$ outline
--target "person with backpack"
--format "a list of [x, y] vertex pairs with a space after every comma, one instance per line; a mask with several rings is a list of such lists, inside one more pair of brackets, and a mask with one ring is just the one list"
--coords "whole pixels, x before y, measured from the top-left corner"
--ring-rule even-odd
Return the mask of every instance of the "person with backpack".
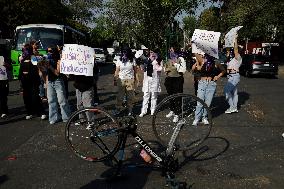
[[151, 96], [151, 115], [153, 115], [157, 104], [157, 97], [159, 92], [161, 92], [160, 79], [160, 77], [162, 69], [162, 61], [161, 57], [157, 55], [154, 51], [150, 51], [150, 57], [145, 60], [143, 67], [144, 74], [142, 90], [144, 94], [143, 96], [143, 100], [142, 104], [141, 113], [138, 117], [142, 117], [147, 114], [148, 106]]

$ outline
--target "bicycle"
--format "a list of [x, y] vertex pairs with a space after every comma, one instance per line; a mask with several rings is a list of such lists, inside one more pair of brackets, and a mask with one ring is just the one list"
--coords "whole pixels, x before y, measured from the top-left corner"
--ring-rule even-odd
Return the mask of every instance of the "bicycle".
[[[175, 152], [181, 150], [193, 149], [202, 143], [208, 136], [210, 132], [212, 124], [212, 118], [208, 106], [200, 99], [194, 96], [186, 94], [174, 94], [166, 98], [159, 103], [153, 115], [152, 125], [154, 133], [163, 148], [161, 153], [156, 152], [136, 131], [137, 125], [136, 119], [132, 116], [125, 116], [119, 121], [102, 108], [94, 107], [87, 108], [74, 112], [71, 116], [66, 125], [65, 132], [65, 138], [68, 145], [76, 155], [85, 160], [93, 162], [100, 162], [108, 160], [113, 160], [116, 164], [117, 169], [114, 176], [118, 176], [123, 165], [124, 151], [128, 135], [132, 136], [147, 154], [151, 156], [158, 164], [156, 167], [160, 168], [166, 179], [166, 183], [170, 185], [173, 189], [182, 188], [186, 188], [186, 186], [177, 181], [174, 174], [179, 168], [179, 164], [178, 160], [175, 156]], [[209, 125], [201, 126], [203, 125], [193, 126], [191, 124], [194, 118], [195, 108], [198, 102], [200, 104], [208, 114]], [[165, 123], [166, 120], [164, 115], [168, 112], [172, 102], [175, 102], [176, 112], [179, 112], [179, 121], [173, 124], [169, 122]], [[95, 114], [95, 119], [88, 121], [78, 119], [84, 113]], [[197, 138], [190, 139], [189, 136], [193, 136], [188, 132], [194, 132], [195, 133], [199, 133]], [[163, 120], [161, 124], [158, 121]], [[119, 152], [117, 157], [114, 156]]]

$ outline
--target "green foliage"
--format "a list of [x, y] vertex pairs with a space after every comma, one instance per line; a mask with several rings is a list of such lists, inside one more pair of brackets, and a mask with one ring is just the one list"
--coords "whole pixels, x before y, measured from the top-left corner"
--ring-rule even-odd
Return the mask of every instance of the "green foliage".
[[39, 0], [16, 0], [12, 1], [8, 0], [0, 0], [0, 6], [2, 9], [0, 14], [1, 16], [1, 23], [0, 28], [3, 33], [4, 38], [13, 38], [13, 32], [16, 26], [25, 24], [38, 23], [52, 23], [61, 24], [66, 23], [67, 18], [72, 14], [65, 6], [61, 4], [60, 0], [47, 1]]
[[199, 25], [199, 29], [202, 29], [212, 31], [220, 31], [220, 9], [216, 7], [211, 7], [207, 9], [203, 11], [204, 12], [200, 15], [199, 22], [198, 27]]
[[283, 22], [284, 16], [283, 10], [284, 10], [284, 0], [256, 0], [252, 1], [242, 0], [237, 1], [235, 0], [231, 1], [225, 0], [222, 8], [222, 15], [224, 32], [229, 30], [229, 29], [238, 25], [243, 25], [244, 27], [240, 33], [242, 38], [249, 38], [250, 40], [257, 41], [255, 40], [270, 42], [284, 42], [284, 26]]
[[143, 44], [149, 48], [153, 49], [159, 47], [164, 46], [166, 41], [168, 40], [169, 33], [169, 29], [174, 20], [174, 18], [177, 14], [183, 10], [187, 12], [192, 12], [194, 8], [198, 5], [198, 2], [204, 2], [201, 0], [179, 0], [175, 1], [167, 0], [138, 0], [134, 1], [128, 0], [111, 0], [107, 5], [107, 15], [111, 22], [111, 27], [115, 33], [115, 38], [120, 41], [133, 42]]

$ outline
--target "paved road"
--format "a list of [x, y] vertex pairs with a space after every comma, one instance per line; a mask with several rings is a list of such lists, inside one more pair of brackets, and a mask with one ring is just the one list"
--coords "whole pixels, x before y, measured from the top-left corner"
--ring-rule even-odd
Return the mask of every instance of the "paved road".
[[[238, 114], [226, 115], [222, 112], [227, 108], [222, 91], [226, 78], [222, 78], [218, 83], [217, 93], [212, 104], [213, 126], [210, 136], [203, 145], [207, 147], [207, 151], [196, 156], [192, 156], [193, 150], [181, 155], [180, 160], [185, 162], [177, 176], [181, 181], [186, 181], [193, 189], [218, 188], [257, 188], [265, 188], [282, 189], [284, 185], [284, 139], [281, 135], [284, 131], [284, 106], [284, 79], [282, 71], [278, 79], [255, 77], [257, 78], [241, 78], [241, 82], [239, 87], [240, 109]], [[107, 183], [100, 178], [113, 170], [100, 163], [85, 162], [77, 157], [66, 147], [64, 139], [64, 124], [60, 123], [53, 126], [49, 125], [47, 121], [41, 121], [38, 117], [31, 120], [24, 120], [25, 113], [22, 100], [18, 90], [18, 81], [11, 82], [9, 99], [10, 115], [8, 120], [0, 120], [0, 188], [35, 189], [71, 188], [94, 189], [151, 189], [164, 188], [165, 182], [158, 171], [148, 169], [128, 168], [123, 171], [127, 176], [124, 180], [114, 183]], [[102, 69], [99, 85], [99, 92], [102, 106], [109, 110], [113, 107], [116, 92], [112, 84], [111, 66], [107, 66]], [[138, 120], [140, 125], [138, 129], [139, 133], [148, 140], [154, 141], [149, 116]], [[133, 144], [134, 140], [130, 140], [126, 158], [131, 158], [139, 161], [139, 152]], [[193, 93], [192, 75], [186, 73], [185, 80], [185, 93]], [[75, 101], [74, 90], [71, 90], [70, 103], [74, 105]], [[141, 100], [143, 94], [138, 94], [137, 99]], [[139, 113], [139, 102], [135, 111]]]

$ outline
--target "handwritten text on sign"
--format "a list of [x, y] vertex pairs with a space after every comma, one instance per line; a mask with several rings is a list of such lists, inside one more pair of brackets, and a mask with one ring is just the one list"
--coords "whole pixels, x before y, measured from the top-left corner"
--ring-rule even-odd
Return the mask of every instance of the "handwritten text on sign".
[[238, 30], [239, 30], [244, 26], [237, 26], [239, 27], [235, 27], [230, 30], [225, 36], [225, 47], [234, 47], [235, 39], [237, 35]]
[[[194, 43], [196, 47], [197, 48], [194, 48], [192, 53], [200, 53], [200, 51], [201, 51], [207, 54], [216, 58], [220, 58], [218, 56], [218, 43], [220, 35], [220, 32], [209, 31], [205, 30], [195, 29], [195, 30], [192, 37], [192, 43]], [[197, 50], [196, 51], [196, 52], [193, 51]]]
[[73, 44], [65, 44], [63, 48], [61, 60], [60, 71], [61, 73], [68, 74], [80, 75], [93, 76], [94, 56], [94, 50], [93, 48], [81, 45]]

